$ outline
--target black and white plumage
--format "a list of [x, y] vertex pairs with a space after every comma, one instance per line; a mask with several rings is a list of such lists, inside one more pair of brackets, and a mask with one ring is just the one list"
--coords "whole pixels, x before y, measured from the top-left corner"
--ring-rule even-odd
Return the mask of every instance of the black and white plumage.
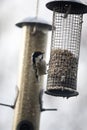
[[36, 52], [34, 52], [32, 56], [33, 67], [35, 71], [35, 75], [38, 80], [38, 78], [39, 76], [44, 75], [48, 72], [46, 72], [47, 70], [47, 66], [46, 62], [43, 58], [43, 54], [45, 53], [38, 51]]

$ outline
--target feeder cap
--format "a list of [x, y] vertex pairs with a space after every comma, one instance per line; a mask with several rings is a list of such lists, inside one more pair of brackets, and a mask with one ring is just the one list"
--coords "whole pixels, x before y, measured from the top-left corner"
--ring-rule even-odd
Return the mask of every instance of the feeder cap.
[[[64, 7], [71, 5], [71, 11], [70, 9], [69, 14], [82, 14], [87, 13], [87, 4], [85, 4], [79, 0], [57, 0], [49, 2], [46, 4], [46, 6], [47, 8], [51, 10], [54, 10], [54, 8], [56, 12], [62, 13], [66, 13], [66, 9], [65, 11]], [[62, 7], [62, 9], [60, 8], [58, 7]]]
[[48, 22], [43, 19], [34, 17], [33, 18], [29, 17], [27, 18], [26, 18], [22, 21], [16, 24], [16, 26], [20, 27], [21, 28], [26, 25], [27, 27], [28, 25], [32, 26], [36, 25], [40, 27], [45, 28], [49, 30], [52, 30], [52, 25], [48, 23]]

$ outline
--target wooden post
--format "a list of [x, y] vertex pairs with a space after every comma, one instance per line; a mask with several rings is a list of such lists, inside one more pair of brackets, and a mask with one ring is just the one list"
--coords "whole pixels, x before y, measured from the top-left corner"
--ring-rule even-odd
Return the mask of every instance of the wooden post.
[[19, 90], [19, 94], [18, 99], [16, 105], [14, 117], [13, 128], [13, 130], [39, 130], [40, 114], [40, 110], [39, 97], [40, 89], [42, 88], [43, 84], [44, 76], [41, 77], [40, 80], [37, 81], [36, 77], [35, 76], [35, 71], [33, 67], [32, 58], [32, 54], [36, 51], [40, 51], [46, 53], [47, 41], [47, 31], [51, 29], [51, 25], [39, 21], [38, 23], [37, 19], [32, 19], [34, 20], [32, 23], [32, 20], [26, 23], [26, 20], [22, 22], [17, 24], [19, 27], [23, 27], [24, 33], [24, 40], [21, 51], [22, 52], [21, 59], [20, 68], [18, 86]]

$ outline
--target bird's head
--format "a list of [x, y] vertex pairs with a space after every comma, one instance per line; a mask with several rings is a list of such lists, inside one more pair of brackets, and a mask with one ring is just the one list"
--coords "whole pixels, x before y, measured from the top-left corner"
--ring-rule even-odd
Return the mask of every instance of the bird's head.
[[35, 62], [36, 58], [40, 57], [39, 58], [39, 59], [43, 59], [43, 56], [44, 52], [43, 52], [38, 51], [34, 52], [32, 56], [34, 58], [32, 60], [35, 65]]

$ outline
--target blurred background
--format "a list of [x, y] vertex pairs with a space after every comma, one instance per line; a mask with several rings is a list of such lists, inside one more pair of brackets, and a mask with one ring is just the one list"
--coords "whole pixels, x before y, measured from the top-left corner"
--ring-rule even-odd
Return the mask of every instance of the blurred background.
[[[34, 17], [36, 13], [36, 6], [37, 0], [0, 0], [0, 102], [10, 104], [12, 105], [14, 102], [16, 94], [16, 87], [18, 78], [19, 58], [20, 50], [22, 39], [22, 29], [16, 27], [15, 24], [25, 18], [29, 16]], [[70, 98], [69, 99], [57, 97], [53, 97], [45, 95], [44, 96], [44, 107], [47, 107], [52, 108], [50, 107], [58, 108], [58, 112], [45, 112], [41, 113], [41, 115], [40, 130], [87, 130], [87, 100], [86, 102], [87, 94], [87, 44], [87, 14], [85, 14], [83, 18], [82, 34], [81, 41], [80, 57], [79, 61], [78, 78], [77, 89], [79, 93], [79, 96]], [[0, 107], [0, 130], [12, 130], [13, 118], [14, 114], [14, 110], [11, 109], [7, 107], [1, 106]], [[45, 4], [51, 0], [40, 0], [39, 7], [39, 17], [43, 18], [49, 22], [50, 24], [52, 21], [52, 12], [45, 7]], [[82, 1], [85, 3], [86, 1], [87, 0]]]

